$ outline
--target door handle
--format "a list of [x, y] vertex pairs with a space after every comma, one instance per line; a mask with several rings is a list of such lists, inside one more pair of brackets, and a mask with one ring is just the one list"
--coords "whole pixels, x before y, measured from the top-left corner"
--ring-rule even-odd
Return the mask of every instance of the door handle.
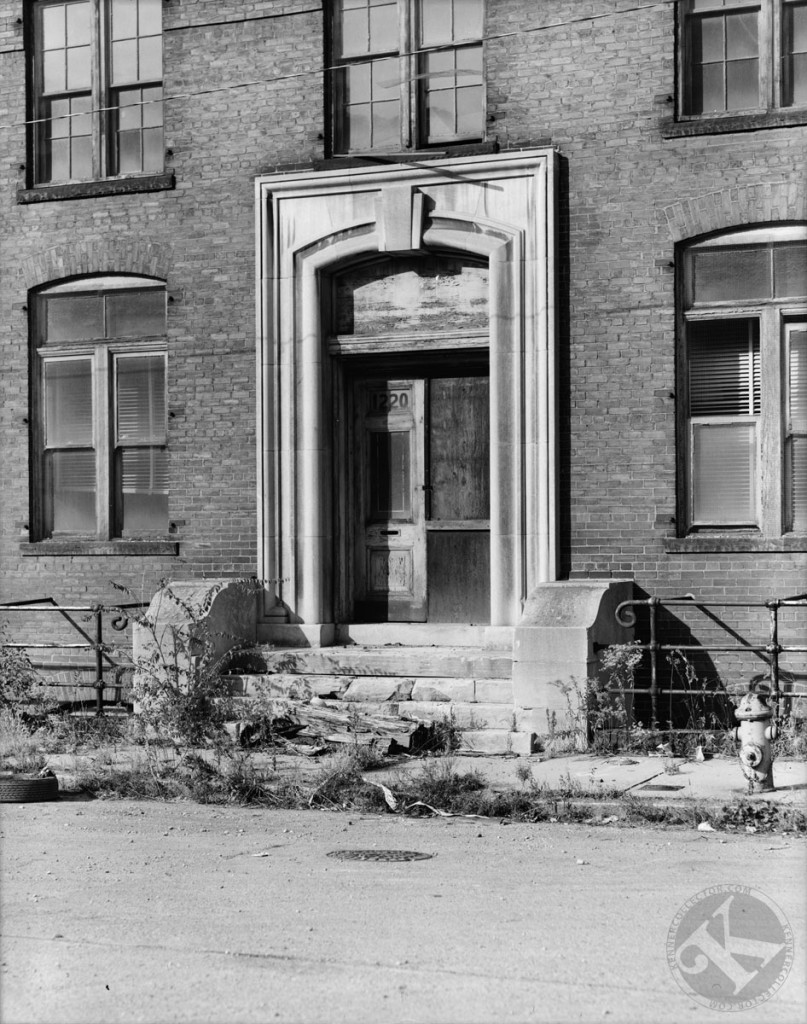
[[400, 529], [387, 529], [380, 531], [381, 536], [396, 536], [400, 535]]

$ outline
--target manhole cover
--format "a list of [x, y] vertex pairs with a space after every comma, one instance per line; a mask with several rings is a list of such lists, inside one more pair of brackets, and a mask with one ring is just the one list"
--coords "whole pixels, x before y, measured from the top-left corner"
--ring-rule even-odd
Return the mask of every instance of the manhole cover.
[[642, 791], [646, 790], [659, 791], [676, 791], [686, 788], [682, 785], [675, 785], [656, 784], [652, 785], [645, 785], [641, 787]]
[[328, 852], [328, 857], [344, 860], [369, 861], [398, 862], [431, 859], [433, 855], [416, 851], [404, 850], [360, 849], [350, 849], [346, 850], [336, 850]]

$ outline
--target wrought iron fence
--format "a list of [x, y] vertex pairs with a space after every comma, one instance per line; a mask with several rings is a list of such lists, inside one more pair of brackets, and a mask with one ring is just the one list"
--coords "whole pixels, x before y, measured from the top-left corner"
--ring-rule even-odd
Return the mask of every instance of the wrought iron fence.
[[[782, 644], [780, 638], [780, 616], [783, 609], [790, 608], [807, 610], [807, 594], [786, 598], [776, 598], [762, 602], [748, 602], [700, 600], [690, 593], [678, 598], [664, 599], [653, 597], [622, 602], [615, 611], [617, 621], [621, 626], [632, 628], [637, 624], [637, 608], [647, 608], [648, 641], [636, 643], [637, 649], [649, 652], [650, 660], [649, 686], [624, 688], [622, 692], [649, 696], [652, 729], [659, 729], [659, 699], [663, 696], [692, 696], [692, 688], [664, 687], [659, 683], [659, 655], [680, 654], [685, 657], [696, 652], [700, 655], [731, 652], [753, 653], [759, 655], [769, 668], [766, 672], [753, 678], [770, 680], [770, 696], [777, 719], [780, 715], [782, 671], [779, 658], [784, 654], [807, 654], [807, 646], [802, 644]], [[688, 643], [663, 643], [659, 641], [659, 611], [678, 607], [698, 610], [736, 641], [732, 644]], [[712, 610], [721, 608], [767, 609], [768, 627], [766, 642], [754, 643], [746, 641], [740, 634], [721, 621]], [[787, 698], [804, 699], [807, 693], [789, 692]], [[801, 636], [807, 636], [807, 619], [806, 621]]]
[[[105, 690], [115, 689], [114, 703], [120, 702], [122, 689], [121, 677], [125, 667], [112, 657], [110, 646], [104, 640], [104, 616], [113, 631], [122, 632], [129, 626], [130, 610], [148, 607], [147, 602], [130, 603], [108, 607], [97, 604], [90, 605], [61, 606], [52, 597], [0, 604], [0, 614], [31, 613], [48, 613], [61, 616], [80, 637], [81, 641], [65, 642], [13, 641], [3, 642], [0, 646], [7, 649], [30, 650], [93, 651], [93, 662], [30, 660], [31, 667], [38, 670], [85, 672], [94, 672], [94, 683], [78, 684], [80, 688], [95, 689], [94, 705], [97, 716], [103, 714]], [[91, 633], [84, 629], [72, 616], [81, 613], [90, 616]], [[55, 687], [75, 687], [76, 684], [49, 679], [47, 685]]]

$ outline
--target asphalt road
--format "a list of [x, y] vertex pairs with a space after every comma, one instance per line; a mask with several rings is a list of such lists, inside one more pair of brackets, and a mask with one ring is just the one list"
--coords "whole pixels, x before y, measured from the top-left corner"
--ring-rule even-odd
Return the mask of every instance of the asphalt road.
[[[27, 1022], [155, 1022], [404, 1022], [607, 1021], [666, 1022], [726, 1020], [726, 1012], [708, 1009], [681, 991], [667, 963], [665, 945], [672, 920], [685, 901], [709, 886], [732, 883], [759, 888], [783, 909], [795, 936], [795, 963], [780, 990], [758, 1008], [727, 1015], [734, 1021], [798, 1022], [807, 1018], [805, 954], [807, 935], [807, 841], [783, 835], [730, 835], [683, 830], [557, 824], [520, 825], [462, 818], [421, 820], [139, 802], [98, 802], [2, 805], [2, 854], [0, 1018], [4, 1024]], [[402, 862], [344, 861], [327, 856], [328, 851], [371, 848], [419, 851], [432, 858]]]

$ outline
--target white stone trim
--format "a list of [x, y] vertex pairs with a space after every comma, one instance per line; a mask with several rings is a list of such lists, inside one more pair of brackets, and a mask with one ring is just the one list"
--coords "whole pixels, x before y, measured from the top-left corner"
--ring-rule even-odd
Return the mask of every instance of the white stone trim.
[[276, 590], [284, 610], [269, 611], [268, 618], [315, 625], [334, 622], [332, 566], [334, 554], [330, 465], [332, 424], [322, 421], [330, 364], [322, 333], [320, 283], [322, 271], [372, 253], [425, 248], [487, 257], [490, 271], [491, 474], [491, 626], [509, 626], [519, 621], [523, 600], [536, 584], [556, 578], [556, 545], [554, 238], [555, 154], [540, 150], [428, 163], [266, 176], [256, 181], [258, 311], [259, 575], [266, 580], [281, 578]]

